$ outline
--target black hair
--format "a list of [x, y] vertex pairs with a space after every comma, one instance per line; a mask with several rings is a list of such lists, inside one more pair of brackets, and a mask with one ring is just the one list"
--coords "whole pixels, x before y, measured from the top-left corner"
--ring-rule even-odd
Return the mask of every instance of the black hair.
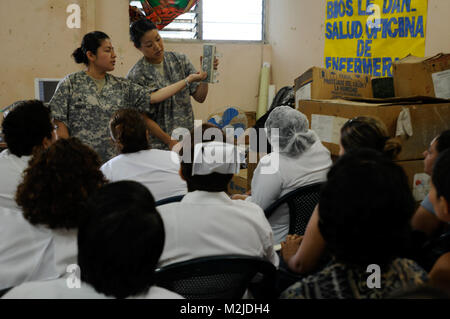
[[346, 122], [341, 129], [341, 136], [340, 141], [342, 146], [346, 152], [359, 148], [370, 148], [383, 153], [393, 160], [400, 152], [402, 147], [400, 141], [396, 138], [390, 138], [388, 134], [386, 126], [379, 120], [374, 118], [361, 116], [352, 119]]
[[444, 131], [437, 137], [436, 142], [436, 149], [438, 153], [440, 153], [447, 149], [450, 149], [450, 130], [445, 130], [447, 131]]
[[113, 114], [109, 124], [111, 136], [116, 147], [119, 153], [132, 153], [144, 150], [149, 149], [147, 125], [146, 124], [141, 113], [134, 109], [120, 109]]
[[31, 155], [33, 151], [33, 148], [41, 146], [44, 138], [51, 139], [53, 127], [51, 121], [50, 110], [41, 101], [35, 100], [31, 100], [25, 101], [16, 102], [17, 105], [9, 112], [7, 114], [2, 124], [2, 128], [7, 146], [11, 153], [19, 157]]
[[356, 266], [366, 266], [370, 264], [387, 265], [395, 258], [408, 256], [410, 249], [411, 231], [409, 222], [414, 212], [414, 200], [408, 184], [408, 180], [402, 168], [397, 165], [381, 153], [370, 149], [360, 149], [344, 153], [329, 171], [326, 183], [322, 189], [319, 202], [319, 230], [325, 240], [330, 251], [337, 261]]
[[103, 32], [99, 31], [94, 31], [84, 35], [81, 46], [74, 51], [72, 55], [78, 65], [79, 64], [83, 63], [88, 66], [89, 62], [87, 55], [88, 50], [94, 54], [97, 54], [97, 50], [102, 44], [103, 40], [109, 39], [109, 36]]
[[130, 27], [130, 38], [131, 40], [134, 44], [136, 48], [140, 48], [141, 46], [141, 39], [145, 34], [147, 32], [158, 28], [156, 26], [152, 21], [144, 18], [139, 20], [132, 23]]
[[435, 186], [438, 197], [443, 196], [450, 204], [450, 149], [447, 149], [438, 155], [433, 167], [432, 180], [434, 186]]
[[100, 293], [117, 298], [125, 298], [146, 293], [154, 283], [154, 271], [164, 248], [165, 233], [162, 219], [155, 207], [155, 201], [149, 190], [141, 184], [133, 181], [121, 181], [105, 185], [88, 201], [86, 219], [81, 223], [78, 233], [78, 263], [81, 269], [81, 280], [91, 285]]
[[[196, 191], [219, 192], [227, 191], [228, 185], [234, 174], [222, 174], [214, 172], [214, 173], [207, 175], [196, 175], [192, 176], [192, 172], [194, 157], [194, 151], [196, 142], [194, 138], [195, 131], [195, 127], [190, 133], [190, 139], [186, 140], [183, 140], [183, 148], [180, 154], [183, 158], [181, 162], [181, 171], [183, 176], [186, 181], [188, 190], [190, 192]], [[226, 138], [222, 131], [215, 125], [208, 123], [204, 123], [201, 127], [202, 140], [197, 141], [201, 143], [216, 141], [225, 142]], [[185, 148], [190, 148], [190, 156], [189, 161], [185, 161]], [[217, 129], [217, 134], [208, 137], [209, 134], [204, 133], [211, 129]]]

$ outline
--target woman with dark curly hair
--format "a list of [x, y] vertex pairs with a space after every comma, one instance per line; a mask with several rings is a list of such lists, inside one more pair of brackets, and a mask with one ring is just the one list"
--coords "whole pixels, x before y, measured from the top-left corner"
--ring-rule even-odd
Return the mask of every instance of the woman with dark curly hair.
[[112, 182], [124, 180], [133, 180], [141, 183], [149, 189], [156, 201], [173, 196], [183, 195], [187, 193], [187, 188], [186, 183], [181, 178], [178, 172], [180, 167], [180, 161], [179, 156], [175, 153], [170, 151], [155, 149], [149, 149], [149, 133], [141, 114], [137, 111], [133, 109], [122, 109], [115, 112], [110, 121], [110, 134], [116, 149], [119, 155], [110, 160], [103, 165], [101, 169], [106, 178]]
[[83, 217], [85, 203], [88, 197], [107, 182], [100, 170], [101, 161], [97, 153], [89, 147], [83, 144], [76, 138], [58, 140], [49, 148], [37, 154], [30, 160], [29, 167], [25, 170], [23, 180], [19, 185], [16, 194], [16, 202], [23, 211], [24, 217], [32, 224], [36, 226], [44, 226], [52, 231], [55, 251], [55, 258], [57, 270], [61, 273], [65, 273], [67, 265], [76, 263], [76, 239], [78, 226]]

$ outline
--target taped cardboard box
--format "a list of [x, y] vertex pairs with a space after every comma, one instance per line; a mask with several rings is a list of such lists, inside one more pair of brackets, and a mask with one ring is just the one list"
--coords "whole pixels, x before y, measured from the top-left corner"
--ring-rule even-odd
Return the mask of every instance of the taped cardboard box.
[[409, 56], [393, 64], [394, 85], [396, 97], [427, 96], [446, 99], [450, 99], [450, 54], [441, 54], [435, 56], [422, 58], [414, 56]]
[[[424, 98], [425, 99], [403, 99], [381, 100], [375, 99], [359, 102], [344, 100], [332, 100], [300, 101], [299, 110], [307, 116], [311, 127], [319, 136], [323, 143], [333, 155], [338, 155], [339, 149], [340, 128], [347, 120], [359, 116], [367, 116], [379, 118], [386, 126], [391, 137], [397, 136], [397, 129], [399, 129], [399, 134], [404, 136], [402, 147], [398, 160], [417, 160], [423, 158], [423, 151], [427, 149], [432, 139], [441, 132], [450, 128], [450, 101]], [[402, 121], [397, 125], [400, 114], [405, 115], [406, 121]]]
[[295, 86], [294, 88], [296, 96], [295, 100], [298, 107], [298, 100], [325, 99], [331, 99], [347, 97], [362, 98], [370, 98], [373, 96], [371, 80], [371, 76], [362, 74], [341, 72], [317, 67], [312, 67], [295, 80]]

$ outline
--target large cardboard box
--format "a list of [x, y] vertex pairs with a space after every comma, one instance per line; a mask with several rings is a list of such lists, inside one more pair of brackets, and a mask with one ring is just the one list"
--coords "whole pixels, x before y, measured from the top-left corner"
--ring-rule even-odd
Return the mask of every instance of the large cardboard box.
[[310, 122], [310, 126], [319, 136], [326, 147], [330, 150], [333, 155], [338, 155], [339, 151], [339, 147], [340, 129], [345, 122], [350, 119], [359, 116], [366, 116], [375, 117], [381, 120], [386, 126], [391, 137], [396, 136], [397, 130], [397, 120], [401, 112], [409, 112], [412, 131], [413, 135], [408, 137], [405, 135], [402, 139], [402, 151], [397, 160], [417, 160], [423, 158], [423, 151], [428, 148], [429, 144], [433, 138], [441, 132], [450, 128], [450, 101], [434, 99], [424, 100], [403, 99], [381, 100], [372, 99], [361, 102], [357, 102], [345, 100], [324, 100], [300, 101], [300, 105], [298, 109], [307, 116]]
[[450, 54], [441, 54], [435, 56], [422, 58], [413, 56], [409, 56], [393, 64], [394, 85], [396, 97], [427, 96], [448, 99], [450, 99]]
[[372, 91], [371, 76], [369, 75], [342, 72], [316, 67], [312, 67], [307, 71], [295, 80], [296, 105], [298, 106], [298, 100], [325, 99], [331, 99], [347, 97], [362, 98], [371, 98], [373, 95]]

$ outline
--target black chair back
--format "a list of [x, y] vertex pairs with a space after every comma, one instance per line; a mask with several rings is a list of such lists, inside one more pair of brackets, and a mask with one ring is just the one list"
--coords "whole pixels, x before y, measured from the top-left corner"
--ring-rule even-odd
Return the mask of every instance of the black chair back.
[[177, 202], [181, 201], [184, 197], [186, 195], [177, 195], [179, 196], [168, 197], [170, 198], [165, 198], [155, 202], [155, 206], [165, 205], [166, 204], [170, 203]]
[[[165, 266], [156, 270], [155, 275], [156, 281], [156, 285], [178, 293], [187, 299], [241, 299], [248, 288], [255, 298], [270, 298], [274, 296], [275, 290], [275, 279], [276, 269], [273, 264], [266, 260], [258, 257], [235, 255], [221, 255], [198, 258]], [[255, 279], [259, 279], [257, 283]]]
[[289, 210], [290, 221], [289, 234], [294, 234], [303, 235], [306, 229], [307, 224], [319, 200], [320, 192], [323, 183], [317, 183], [301, 187], [283, 196], [267, 208], [264, 213], [268, 219], [276, 209], [282, 204], [287, 203]]

